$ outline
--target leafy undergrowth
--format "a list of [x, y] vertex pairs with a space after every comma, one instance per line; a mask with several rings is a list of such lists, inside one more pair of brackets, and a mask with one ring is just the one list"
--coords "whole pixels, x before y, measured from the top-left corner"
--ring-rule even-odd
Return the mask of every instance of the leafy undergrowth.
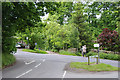
[[2, 56], [2, 68], [4, 68], [8, 66], [13, 65], [15, 63], [16, 59], [12, 54], [3, 53]]
[[[120, 55], [116, 54], [108, 53], [110, 54], [100, 52], [99, 55], [100, 53], [100, 58], [103, 59], [116, 60], [120, 60]], [[92, 52], [87, 53], [87, 57], [88, 55], [93, 56], [99, 54], [95, 52], [90, 51]]]
[[59, 54], [64, 55], [68, 55], [77, 56], [81, 56], [81, 53], [74, 53], [62, 50], [59, 52]]
[[48, 54], [46, 51], [44, 51], [37, 49], [32, 50], [30, 49], [23, 49], [22, 51], [30, 52], [35, 53]]
[[89, 65], [88, 66], [87, 62], [71, 62], [70, 65], [71, 68], [82, 69], [84, 69], [90, 71], [96, 71], [94, 72], [99, 71], [118, 71], [118, 67], [115, 67], [107, 64], [101, 63], [98, 64], [92, 63]]
[[64, 55], [69, 55], [76, 56], [76, 54], [74, 53], [62, 50], [59, 52], [59, 54]]

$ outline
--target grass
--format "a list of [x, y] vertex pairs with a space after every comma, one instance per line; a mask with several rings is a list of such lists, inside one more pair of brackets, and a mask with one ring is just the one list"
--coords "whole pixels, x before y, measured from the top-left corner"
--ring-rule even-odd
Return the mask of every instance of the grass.
[[87, 62], [71, 62], [70, 65], [71, 68], [84, 69], [90, 71], [118, 71], [118, 67], [115, 67], [107, 64], [101, 63], [97, 64], [93, 63], [90, 63], [95, 65], [87, 65]]
[[37, 49], [32, 50], [30, 49], [23, 49], [22, 51], [30, 52], [35, 53], [48, 54], [46, 53], [48, 52], [44, 51]]
[[78, 56], [74, 53], [62, 50], [58, 53], [62, 55], [67, 55]]
[[15, 63], [16, 59], [12, 54], [3, 53], [2, 56], [2, 68], [7, 67], [5, 66], [13, 65], [11, 64]]

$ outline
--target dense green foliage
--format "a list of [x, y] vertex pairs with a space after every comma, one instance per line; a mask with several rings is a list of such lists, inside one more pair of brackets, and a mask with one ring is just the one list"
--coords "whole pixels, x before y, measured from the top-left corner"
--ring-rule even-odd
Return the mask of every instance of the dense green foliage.
[[[3, 3], [2, 9], [3, 15], [3, 32], [2, 30], [3, 36], [3, 51], [4, 53], [7, 49], [8, 53], [9, 53], [15, 50], [15, 46], [14, 46], [16, 42], [15, 37], [14, 38], [16, 32], [20, 33], [22, 37], [21, 40], [25, 41], [25, 42], [30, 44], [30, 48], [33, 49], [34, 49], [35, 45], [35, 43], [38, 43], [38, 47], [42, 47], [46, 49], [53, 49], [57, 48], [58, 52], [59, 50], [60, 49], [66, 49], [71, 47], [78, 48], [79, 48], [84, 45], [87, 45], [87, 51], [89, 51], [92, 47], [93, 46], [92, 41], [93, 40], [100, 34], [102, 28], [107, 27], [113, 30], [117, 28], [119, 19], [119, 6], [118, 8], [119, 2], [112, 3], [110, 2], [95, 2], [91, 4], [87, 3], [87, 2], [84, 4], [80, 3], [66, 2], [41, 2], [37, 3], [27, 2], [21, 3], [23, 2], [9, 3], [11, 2], [7, 3]], [[49, 17], [45, 24], [46, 25], [42, 25], [45, 23], [41, 23], [41, 21], [40, 16], [44, 16], [45, 13], [49, 13]], [[28, 43], [25, 37], [29, 37]], [[100, 18], [97, 18], [97, 15], [101, 15]], [[30, 28], [32, 27], [40, 27], [38, 28]], [[6, 11], [7, 9], [7, 13], [5, 13]], [[49, 20], [49, 25], [48, 23]]]
[[94, 34], [94, 36], [98, 37], [96, 36], [100, 35], [98, 34], [101, 33], [101, 29], [106, 28], [108, 28], [112, 30], [114, 30], [119, 26], [117, 25], [118, 23], [116, 22], [120, 21], [120, 17], [119, 15], [120, 9], [119, 4], [120, 6], [120, 1], [118, 2], [95, 2], [91, 4], [91, 2], [88, 2], [84, 5], [87, 6], [84, 11], [86, 12], [86, 15], [88, 15], [87, 22], [88, 22], [90, 27], [92, 27], [91, 30], [93, 30]]
[[14, 63], [15, 63], [16, 59], [12, 54], [8, 54], [4, 53], [6, 54], [2, 54], [2, 68], [6, 67]]
[[[110, 53], [109, 54], [101, 52], [99, 54], [101, 59], [106, 59], [113, 60], [120, 60], [119, 57], [120, 59], [120, 56], [118, 54], [114, 54]], [[87, 56], [90, 55], [91, 56], [98, 55], [98, 53], [94, 52], [92, 52], [92, 51], [88, 53]]]
[[58, 53], [63, 55], [67, 55], [78, 56], [74, 53], [70, 52], [62, 50]]
[[84, 69], [90, 71], [117, 71], [118, 69], [118, 67], [114, 67], [110, 65], [102, 63], [99, 64], [91, 63], [93, 65], [87, 65], [87, 62], [71, 62], [70, 65], [71, 68]]
[[[22, 40], [23, 41], [30, 45], [30, 49], [34, 49], [35, 47], [38, 48], [43, 48], [44, 45], [42, 44], [44, 43], [42, 37], [41, 28], [39, 27], [35, 27], [33, 28], [28, 29], [30, 28], [28, 28], [24, 31], [26, 32], [18, 33], [17, 32], [18, 41]], [[35, 46], [35, 43], [37, 43], [37, 46]], [[28, 40], [26, 39], [28, 36]]]
[[3, 45], [2, 49], [3, 53], [6, 52], [4, 53], [9, 53], [15, 50], [15, 43], [16, 45], [15, 37], [12, 36], [15, 36], [16, 31], [20, 31], [20, 32], [25, 30], [26, 27], [34, 27], [36, 22], [39, 21], [40, 21], [40, 19], [38, 15], [41, 15], [38, 13], [40, 13], [35, 6], [35, 4], [31, 2], [27, 3], [26, 1], [26, 3], [18, 2], [12, 3], [14, 2], [3, 2], [2, 5], [2, 24], [3, 22], [2, 29], [2, 47]]
[[46, 53], [48, 52], [44, 51], [37, 49], [32, 50], [30, 49], [23, 49], [22, 51], [30, 52], [35, 53], [48, 54]]
[[115, 60], [120, 60], [120, 56], [117, 54], [110, 54], [100, 53], [100, 58], [104, 59]]
[[51, 17], [51, 14], [47, 21], [50, 23], [46, 24], [45, 28], [43, 28], [44, 33], [43, 31], [45, 41], [45, 45], [46, 47], [44, 48], [49, 49], [57, 49], [59, 51], [61, 49], [67, 49], [69, 47], [76, 47], [77, 49], [77, 44], [79, 44], [78, 41], [79, 40], [78, 36], [79, 34], [76, 28], [72, 26], [75, 26], [71, 24], [65, 25], [59, 25], [61, 24], [57, 23], [57, 20], [59, 16], [56, 14], [57, 15], [52, 15]]
[[71, 23], [73, 23], [76, 28], [78, 29], [79, 35], [79, 45], [77, 46], [81, 46], [80, 47], [84, 45], [88, 46], [87, 47], [87, 51], [89, 51], [93, 45], [92, 40], [93, 39], [92, 34], [89, 27], [87, 21], [86, 23], [86, 18], [84, 14], [83, 16], [83, 12], [84, 6], [80, 3], [76, 3], [78, 4], [75, 4], [74, 10], [76, 11], [72, 14], [72, 18]]
[[[21, 40], [30, 45], [30, 49], [38, 48], [48, 50], [58, 51], [62, 49], [67, 50], [65, 49], [72, 48], [77, 48], [78, 51], [83, 45], [87, 45], [87, 52], [89, 52], [93, 47], [93, 41], [97, 39], [98, 35], [102, 32], [102, 29], [107, 27], [108, 29], [115, 30], [119, 30], [118, 26], [119, 26], [120, 17], [119, 15], [120, 11], [120, 7], [118, 7], [120, 3], [120, 1], [118, 2], [113, 2], [115, 3], [109, 2], [94, 2], [90, 5], [89, 2], [84, 3], [62, 2], [12, 2], [3, 2], [2, 5], [2, 49], [3, 53], [7, 53], [9, 54], [16, 50], [15, 46], [17, 42]], [[41, 20], [44, 15], [49, 13], [49, 17], [45, 20]], [[118, 47], [118, 42], [116, 47], [116, 44], [114, 48], [114, 50], [119, 52]], [[111, 50], [112, 48], [107, 47], [108, 50]], [[96, 16], [100, 15], [100, 17], [99, 18]], [[26, 40], [26, 37], [28, 37], [28, 40]], [[37, 43], [36, 47], [35, 43]], [[117, 46], [117, 50], [115, 50], [116, 48]]]

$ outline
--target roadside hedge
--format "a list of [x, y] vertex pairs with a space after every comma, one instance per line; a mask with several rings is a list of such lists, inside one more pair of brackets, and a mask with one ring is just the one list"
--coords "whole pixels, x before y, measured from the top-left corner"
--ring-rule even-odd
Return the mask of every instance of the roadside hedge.
[[[110, 54], [100, 52], [100, 54], [99, 52], [100, 58], [104, 59], [115, 60], [120, 60], [119, 57], [120, 59], [120, 55], [116, 54], [108, 53]], [[92, 52], [87, 53], [87, 57], [88, 55], [93, 56], [99, 54], [95, 52], [90, 51]]]
[[5, 53], [7, 54], [3, 53], [2, 56], [2, 68], [9, 66], [15, 63], [16, 59], [13, 54], [9, 54]]

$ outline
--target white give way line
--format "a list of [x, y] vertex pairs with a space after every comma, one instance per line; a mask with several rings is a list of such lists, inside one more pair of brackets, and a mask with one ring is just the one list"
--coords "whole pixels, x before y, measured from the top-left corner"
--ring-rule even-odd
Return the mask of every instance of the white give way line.
[[24, 75], [32, 71], [32, 69], [29, 70], [22, 74], [16, 77], [17, 78], [19, 78]]
[[64, 76], [65, 78], [66, 72], [65, 70], [64, 73], [62, 77], [62, 80], [63, 80]]
[[[16, 77], [17, 78], [21, 78], [19, 77], [23, 76], [28, 73], [32, 71], [34, 69], [31, 69], [22, 74]], [[26, 65], [30, 64], [36, 61], [34, 60], [30, 62], [29, 63], [24, 61]], [[33, 68], [36, 68], [42, 64], [40, 63]], [[45, 60], [46, 59], [43, 59], [43, 63]]]
[[36, 68], [42, 64], [40, 62], [39, 64], [34, 67]]

